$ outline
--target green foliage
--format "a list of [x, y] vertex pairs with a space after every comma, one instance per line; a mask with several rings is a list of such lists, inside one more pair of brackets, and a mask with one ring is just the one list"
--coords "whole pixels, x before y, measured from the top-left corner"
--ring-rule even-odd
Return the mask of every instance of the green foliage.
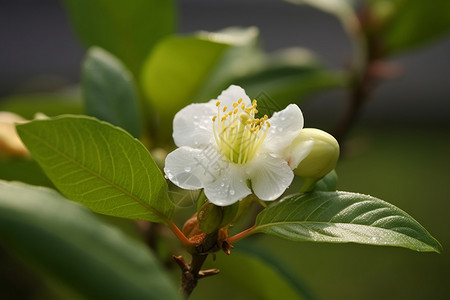
[[335, 191], [337, 187], [337, 182], [338, 176], [335, 170], [332, 170], [331, 172], [326, 175], [321, 179], [315, 183], [314, 190], [315, 191]]
[[196, 36], [174, 36], [167, 38], [156, 46], [152, 54], [146, 62], [143, 68], [142, 79], [142, 88], [153, 105], [162, 118], [167, 117], [171, 120], [176, 111], [194, 101], [196, 92], [204, 82], [228, 45], [216, 42]]
[[[291, 103], [306, 100], [311, 94], [328, 89], [345, 87], [354, 98], [349, 113], [361, 111], [359, 103], [365, 103], [365, 89], [384, 76], [383, 68], [376, 69], [379, 59], [428, 42], [450, 30], [450, 2], [446, 0], [368, 0], [357, 15], [355, 0], [286, 0], [296, 4], [306, 4], [336, 16], [349, 36], [354, 52], [344, 72], [328, 70], [310, 51], [296, 47], [268, 55], [262, 51], [257, 27], [242, 28], [232, 27], [216, 32], [200, 32], [186, 36], [173, 35], [175, 26], [175, 6], [173, 0], [133, 0], [126, 3], [116, 0], [64, 0], [75, 29], [89, 50], [83, 66], [82, 83], [85, 112], [97, 118], [69, 115], [17, 125], [18, 133], [51, 182], [45, 178], [34, 161], [6, 157], [0, 163], [0, 177], [47, 185], [53, 184], [67, 197], [100, 214], [167, 224], [193, 257], [191, 265], [200, 268], [206, 251], [229, 250], [230, 244], [253, 233], [266, 233], [294, 241], [353, 243], [402, 247], [419, 251], [440, 252], [443, 248], [418, 222], [397, 207], [371, 196], [336, 191], [337, 174], [333, 171], [317, 181], [318, 176], [307, 180], [299, 194], [290, 195], [270, 204], [257, 215], [255, 226], [226, 240], [226, 225], [237, 222], [235, 229], [247, 222], [255, 222], [252, 203], [258, 202], [251, 196], [229, 207], [213, 206], [200, 196], [198, 218], [190, 219], [196, 239], [188, 240], [172, 221], [175, 207], [168, 194], [167, 182], [145, 146], [132, 136], [148, 141], [141, 124], [160, 124], [159, 131], [152, 131], [152, 142], [160, 147], [152, 149], [161, 165], [169, 150], [170, 125], [176, 112], [186, 105], [215, 98], [232, 83], [242, 86], [250, 97], [258, 100], [259, 117], [279, 110]], [[141, 242], [50, 189], [0, 181], [0, 238], [9, 251], [33, 266], [37, 272], [83, 298], [96, 299], [176, 299], [180, 298], [152, 255]], [[302, 282], [265, 248], [250, 246], [244, 242], [234, 249], [230, 257], [220, 257], [211, 267], [221, 267], [221, 274], [212, 278], [193, 294], [194, 298], [217, 297], [210, 292], [219, 290], [223, 299], [312, 299]], [[15, 96], [0, 105], [0, 110], [13, 111], [31, 120], [38, 111], [50, 116], [83, 112], [79, 95]], [[166, 245], [155, 230], [150, 241], [161, 256], [167, 257], [171, 241]], [[398, 164], [391, 152], [383, 156], [383, 163]], [[301, 261], [302, 272], [312, 272], [311, 262]], [[148, 105], [139, 106], [139, 96], [145, 96]], [[192, 216], [193, 202], [182, 214]], [[212, 234], [203, 240], [200, 230]], [[141, 120], [141, 116], [153, 116], [155, 120]], [[289, 193], [301, 189], [293, 184]], [[146, 106], [155, 111], [139, 111]], [[420, 157], [407, 162], [423, 160], [422, 152]], [[138, 89], [134, 86], [133, 77], [138, 81]], [[179, 261], [184, 273], [186, 266]]]
[[432, 41], [450, 31], [450, 1], [446, 0], [435, 0], [431, 1], [417, 0], [369, 0], [369, 7], [376, 26], [373, 29], [381, 41], [384, 52], [390, 54], [409, 49], [426, 43]]
[[221, 256], [210, 266], [220, 268], [220, 275], [207, 280], [210, 282], [208, 288], [203, 289], [203, 285], [199, 285], [198, 289], [192, 294], [192, 299], [207, 299], [212, 290], [219, 290], [222, 292], [217, 294], [217, 299], [235, 299], [239, 300], [250, 299], [275, 300], [281, 299], [298, 300], [311, 298], [304, 297], [295, 284], [286, 278], [287, 273], [282, 273], [278, 267], [273, 265], [260, 255], [256, 255], [248, 249], [242, 251], [240, 247], [232, 251], [232, 255], [225, 257]]
[[258, 215], [254, 232], [261, 232], [275, 235], [295, 241], [332, 242], [336, 243], [351, 242], [366, 244], [403, 247], [419, 251], [433, 251], [438, 252], [442, 250], [441, 245], [416, 221], [410, 216], [398, 208], [386, 202], [370, 196], [359, 194], [343, 192], [313, 192], [304, 194], [288, 196], [281, 201], [270, 206], [264, 210]]
[[175, 26], [175, 8], [173, 0], [134, 0], [125, 2], [118, 0], [64, 0], [67, 9], [73, 25], [76, 31], [81, 39], [87, 47], [94, 46], [100, 46], [113, 54], [123, 61], [136, 77], [140, 72], [142, 63], [158, 40], [167, 35], [173, 33]]
[[48, 116], [55, 116], [63, 114], [81, 114], [83, 110], [81, 98], [77, 95], [57, 94], [27, 94], [23, 95], [15, 95], [0, 99], [0, 111], [7, 111], [15, 113], [26, 119], [33, 119], [37, 112], [42, 113]]
[[96, 212], [114, 216], [158, 222], [169, 223], [173, 212], [174, 206], [168, 197], [166, 182], [161, 172], [144, 146], [126, 132], [105, 122], [101, 122], [93, 118], [78, 116], [66, 116], [53, 119], [36, 121], [16, 126], [20, 136], [34, 158], [41, 166], [58, 189], [70, 199], [81, 203]]
[[294, 102], [304, 101], [313, 93], [333, 88], [343, 87], [345, 82], [342, 74], [325, 69], [314, 56], [314, 55], [305, 49], [297, 48], [291, 48], [276, 53], [272, 56], [265, 59], [264, 64], [257, 70], [235, 78], [234, 83], [241, 86], [245, 89], [249, 96], [258, 100], [267, 101], [266, 97], [270, 97], [272, 103], [276, 103], [278, 110]]
[[47, 186], [52, 186], [51, 182], [46, 176], [42, 170], [36, 162], [30, 159], [18, 158], [0, 158], [0, 178], [4, 180], [13, 181], [21, 181], [29, 184]]
[[0, 235], [3, 245], [30, 264], [40, 274], [63, 285], [76, 294], [85, 299], [181, 299], [159, 264], [143, 243], [129, 237], [117, 229], [100, 222], [93, 213], [83, 207], [68, 200], [53, 190], [24, 184], [0, 181]]
[[257, 47], [258, 30], [252, 26], [248, 28], [228, 28], [218, 32], [200, 32], [194, 35], [169, 37], [159, 43], [147, 60], [143, 68], [141, 83], [144, 91], [153, 106], [161, 116], [161, 121], [170, 128], [169, 123], [164, 118], [168, 117], [170, 121], [179, 109], [193, 102], [201, 102], [216, 98], [221, 91], [229, 86], [236, 78], [253, 70], [262, 60], [261, 50]]
[[96, 47], [92, 47], [88, 52], [83, 67], [82, 85], [86, 114], [92, 116], [120, 127], [126, 130], [134, 136], [139, 138], [141, 123], [140, 113], [138, 109], [138, 101], [133, 80], [131, 75], [123, 64], [116, 58], [103, 49]]
[[167, 119], [171, 120], [177, 111], [183, 107], [193, 102], [201, 102], [216, 98], [220, 92], [232, 84], [237, 84], [243, 87], [251, 97], [264, 101], [270, 96], [270, 101], [281, 107], [298, 100], [304, 100], [307, 96], [319, 91], [343, 86], [345, 81], [340, 73], [326, 70], [320, 64], [313, 54], [304, 49], [294, 48], [279, 52], [272, 56], [265, 55], [260, 48], [258, 39], [259, 33], [257, 29], [253, 27], [247, 28], [229, 28], [216, 32], [201, 32], [195, 35], [170, 37], [159, 43], [144, 65], [141, 82], [143, 89], [160, 116], [164, 128], [170, 128], [170, 123]]

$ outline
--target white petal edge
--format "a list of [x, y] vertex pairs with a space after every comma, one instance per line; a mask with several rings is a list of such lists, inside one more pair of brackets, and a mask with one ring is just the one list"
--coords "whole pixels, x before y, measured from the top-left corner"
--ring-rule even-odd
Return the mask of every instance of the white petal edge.
[[253, 191], [261, 200], [268, 201], [273, 201], [280, 197], [292, 182], [294, 176], [293, 172], [285, 160], [281, 158], [268, 154], [260, 154], [249, 163], [247, 167], [247, 172], [250, 177]]
[[244, 170], [242, 166], [230, 163], [227, 167], [222, 170], [223, 172], [219, 174], [215, 181], [208, 184], [204, 187], [204, 191], [206, 196], [210, 202], [216, 205], [221, 206], [227, 206], [232, 204], [242, 199], [251, 193], [251, 191], [248, 187], [246, 183], [247, 179], [247, 175]]
[[314, 139], [310, 138], [312, 139], [302, 141], [297, 143], [293, 146], [288, 147], [283, 156], [292, 170], [296, 169], [300, 162], [308, 156], [312, 149], [314, 145]]
[[217, 114], [217, 109], [215, 105], [211, 103], [194, 103], [196, 104], [191, 104], [185, 107], [176, 114], [173, 121], [173, 136], [175, 143], [178, 147], [187, 146], [198, 148], [209, 144], [214, 141], [212, 117]]
[[233, 85], [229, 87], [220, 94], [217, 99], [211, 100], [209, 103], [216, 105], [217, 101], [221, 101], [221, 107], [227, 106], [228, 108], [232, 107], [233, 103], [237, 102], [238, 100], [242, 98], [244, 104], [245, 103], [246, 107], [250, 106], [251, 105], [251, 101], [249, 97], [247, 95], [244, 89], [239, 86]]
[[183, 146], [171, 152], [166, 156], [164, 171], [168, 179], [176, 185], [184, 189], [193, 190], [199, 189], [210, 182], [214, 180], [217, 176], [214, 171], [217, 169], [216, 164], [221, 162], [221, 158], [216, 149], [212, 147], [201, 149], [195, 149], [187, 146]]
[[269, 131], [261, 147], [263, 152], [267, 152], [278, 153], [283, 150], [290, 145], [296, 136], [298, 135], [304, 124], [303, 114], [298, 106], [294, 104], [290, 104], [283, 110], [279, 112], [275, 112], [271, 118], [267, 121], [270, 123]]

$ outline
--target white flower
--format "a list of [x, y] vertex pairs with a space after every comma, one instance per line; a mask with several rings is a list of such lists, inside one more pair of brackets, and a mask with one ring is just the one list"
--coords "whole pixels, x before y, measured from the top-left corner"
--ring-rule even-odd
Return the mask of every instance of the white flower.
[[179, 148], [170, 153], [166, 159], [164, 170], [168, 179], [181, 188], [192, 190], [203, 188], [206, 196], [210, 202], [220, 206], [230, 205], [254, 192], [256, 196], [263, 200], [268, 201], [277, 199], [291, 183], [294, 176], [293, 171], [303, 158], [307, 156], [313, 145], [312, 141], [304, 143], [304, 147], [296, 147], [295, 152], [288, 147], [303, 127], [303, 116], [298, 106], [293, 104], [289, 105], [282, 111], [274, 113], [272, 117], [254, 118], [258, 112], [256, 100], [251, 101], [242, 88], [232, 85], [217, 98], [207, 103], [192, 104], [184, 108], [176, 114], [173, 124], [174, 131], [173, 135], [175, 143]]

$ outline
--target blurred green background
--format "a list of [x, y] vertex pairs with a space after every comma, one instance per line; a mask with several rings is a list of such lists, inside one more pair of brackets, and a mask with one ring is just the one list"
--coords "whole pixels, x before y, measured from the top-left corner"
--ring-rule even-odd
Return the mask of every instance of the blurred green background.
[[[381, 85], [363, 111], [358, 122], [346, 140], [347, 155], [340, 161], [337, 170], [339, 176], [338, 189], [369, 194], [392, 203], [412, 215], [443, 245], [444, 253], [416, 253], [411, 250], [348, 244], [342, 245], [295, 243], [272, 237], [254, 236], [252, 240], [256, 246], [267, 249], [292, 271], [314, 299], [448, 299], [450, 292], [450, 254], [448, 250], [450, 243], [450, 173], [450, 81], [450, 40], [448, 36], [430, 45], [390, 58], [402, 67], [401, 76]], [[86, 51], [75, 37], [60, 1], [52, 0], [11, 0], [2, 2], [0, 13], [0, 100], [16, 94], [70, 90], [79, 83], [81, 61]], [[178, 2], [178, 32], [185, 33], [200, 30], [217, 30], [233, 25], [259, 27], [263, 48], [269, 52], [291, 46], [302, 46], [314, 50], [329, 68], [345, 67], [352, 52], [349, 41], [336, 19], [331, 16], [306, 6], [299, 7], [280, 1], [215, 1], [187, 0]], [[214, 299], [260, 299], [256, 292], [248, 292], [248, 286], [227, 268], [226, 256], [219, 254], [216, 263], [208, 262], [212, 266], [219, 264], [224, 275], [202, 280], [193, 295], [192, 299], [207, 299], [214, 293]], [[36, 282], [25, 264], [3, 253], [0, 263], [0, 278], [5, 295], [16, 294], [18, 298], [46, 299], [48, 295], [40, 281]], [[346, 93], [341, 90], [327, 92], [313, 97], [302, 105], [307, 127], [317, 127], [330, 132], [345, 106]], [[34, 293], [23, 293], [20, 286], [28, 286]], [[14, 179], [14, 169], [9, 169], [7, 179]], [[43, 179], [35, 184], [49, 184]], [[282, 288], [274, 283], [273, 290]]]

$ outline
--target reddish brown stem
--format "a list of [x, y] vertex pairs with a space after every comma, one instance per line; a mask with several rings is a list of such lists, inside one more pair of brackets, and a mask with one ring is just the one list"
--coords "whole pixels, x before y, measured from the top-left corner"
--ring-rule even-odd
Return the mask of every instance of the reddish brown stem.
[[183, 233], [176, 225], [173, 221], [169, 226], [170, 230], [173, 232], [186, 248], [188, 248], [192, 246], [192, 244], [189, 240]]
[[229, 238], [228, 237], [228, 241], [231, 245], [232, 244], [248, 236], [253, 233], [254, 228], [255, 230], [255, 225], [251, 227]]

